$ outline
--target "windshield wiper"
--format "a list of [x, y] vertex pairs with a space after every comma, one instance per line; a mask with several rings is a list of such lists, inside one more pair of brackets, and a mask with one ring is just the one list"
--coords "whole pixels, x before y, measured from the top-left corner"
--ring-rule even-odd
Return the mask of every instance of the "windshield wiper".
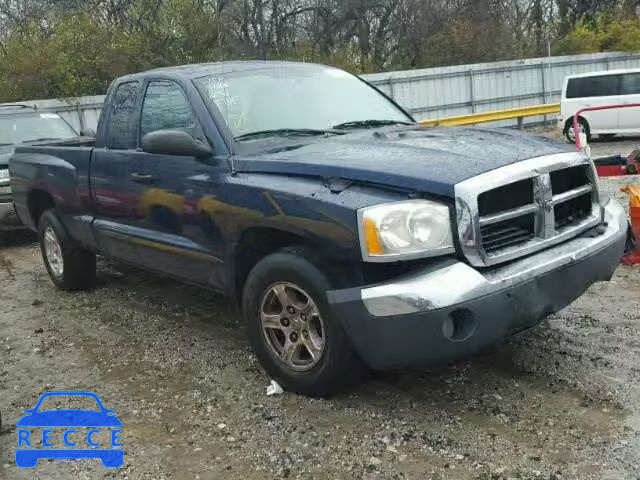
[[334, 134], [332, 135], [344, 135], [344, 132], [332, 130], [308, 129], [300, 129], [286, 128], [284, 129], [278, 129], [257, 131], [244, 134], [234, 137], [235, 141], [240, 141], [249, 139], [273, 136], [317, 136]]
[[354, 121], [342, 123], [337, 125], [333, 126], [334, 129], [348, 129], [369, 128], [373, 128], [385, 126], [396, 125], [413, 125], [413, 123], [409, 122], [390, 120], [362, 120], [360, 121]]

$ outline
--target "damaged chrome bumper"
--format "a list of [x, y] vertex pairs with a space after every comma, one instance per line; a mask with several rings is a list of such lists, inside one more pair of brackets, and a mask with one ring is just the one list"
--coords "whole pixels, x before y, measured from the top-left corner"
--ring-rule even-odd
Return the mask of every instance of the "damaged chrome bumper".
[[601, 235], [591, 237], [585, 236], [579, 237], [555, 247], [498, 268], [481, 272], [463, 263], [456, 261], [449, 261], [431, 268], [415, 277], [385, 285], [366, 288], [361, 291], [361, 297], [366, 308], [373, 316], [386, 316], [413, 313], [443, 308], [496, 292], [579, 260], [590, 255], [619, 238], [625, 238], [628, 224], [627, 216], [621, 206], [614, 201], [610, 201], [605, 210], [605, 221], [608, 225]]
[[386, 284], [329, 292], [328, 297], [335, 316], [341, 320], [356, 349], [370, 366], [381, 369], [453, 359], [473, 353], [513, 334], [536, 325], [541, 319], [573, 302], [593, 283], [610, 279], [624, 251], [628, 225], [626, 213], [618, 203], [612, 200], [605, 207], [603, 224], [569, 241], [513, 262], [496, 267], [479, 270], [454, 259], [445, 259], [421, 271]]

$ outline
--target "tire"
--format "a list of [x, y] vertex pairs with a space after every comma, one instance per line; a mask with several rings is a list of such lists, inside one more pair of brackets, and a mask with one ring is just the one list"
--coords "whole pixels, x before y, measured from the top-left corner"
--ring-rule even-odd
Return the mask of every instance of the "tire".
[[[244, 286], [242, 305], [243, 313], [247, 323], [249, 339], [255, 353], [266, 372], [286, 390], [314, 397], [323, 397], [341, 390], [361, 380], [366, 370], [350, 343], [338, 320], [329, 316], [329, 307], [325, 293], [335, 287], [320, 267], [321, 263], [304, 247], [286, 249], [263, 258], [251, 271]], [[282, 328], [263, 328], [262, 311], [269, 313]], [[296, 346], [293, 354], [289, 355], [290, 361], [284, 360], [286, 344]], [[286, 307], [281, 304], [278, 290], [290, 304]], [[312, 312], [311, 303], [316, 307], [317, 317]], [[285, 319], [287, 328], [281, 324], [284, 316], [291, 316]], [[292, 306], [296, 311], [285, 312], [288, 306]], [[315, 350], [316, 358], [311, 355], [311, 350]], [[305, 310], [308, 314], [307, 318], [302, 317]], [[277, 350], [282, 343], [282, 352]], [[290, 337], [296, 332], [297, 338]], [[318, 352], [320, 344], [323, 350]]]
[[[565, 129], [565, 137], [569, 143], [575, 143], [575, 138], [573, 138], [573, 120], [569, 120], [566, 124]], [[579, 118], [578, 120], [580, 128], [582, 129], [587, 136], [587, 141], [591, 141], [590, 127], [587, 121], [583, 118]]]
[[43, 260], [52, 281], [58, 288], [68, 291], [89, 290], [95, 287], [96, 275], [96, 258], [95, 254], [81, 247], [70, 237], [54, 211], [50, 209], [43, 213], [38, 223], [38, 236]]

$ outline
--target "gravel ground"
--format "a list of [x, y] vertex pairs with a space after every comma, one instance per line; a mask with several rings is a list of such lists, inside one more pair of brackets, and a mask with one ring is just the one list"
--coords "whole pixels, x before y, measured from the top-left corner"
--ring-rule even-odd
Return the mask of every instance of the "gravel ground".
[[[306, 478], [325, 479], [640, 479], [640, 307], [640, 268], [620, 267], [612, 282], [597, 284], [573, 305], [544, 322], [539, 328], [482, 356], [448, 365], [389, 373], [329, 400], [315, 400], [287, 393], [270, 398], [264, 394], [269, 381], [251, 354], [238, 315], [229, 304], [205, 291], [105, 261], [99, 265], [99, 287], [92, 293], [65, 293], [54, 290], [35, 247], [27, 236], [0, 250], [0, 305], [0, 407], [3, 424], [0, 434], [0, 478], [161, 478], [262, 479]], [[31, 408], [43, 392], [63, 389], [94, 391], [123, 422], [124, 467], [118, 470], [103, 469], [98, 460], [41, 461], [34, 470], [19, 470], [12, 461], [17, 440], [15, 425], [25, 408]], [[624, 182], [603, 180], [603, 189], [615, 192]], [[619, 146], [613, 143], [595, 147], [633, 149], [629, 141]]]

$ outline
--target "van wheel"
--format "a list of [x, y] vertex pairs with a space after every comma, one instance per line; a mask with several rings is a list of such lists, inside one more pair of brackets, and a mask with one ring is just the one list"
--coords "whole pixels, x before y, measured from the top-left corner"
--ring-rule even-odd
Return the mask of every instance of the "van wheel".
[[[573, 125], [573, 121], [572, 119], [567, 122], [565, 129], [565, 137], [569, 143], [575, 143], [575, 137]], [[579, 129], [581, 133], [585, 133], [588, 141], [591, 141], [590, 127], [587, 121], [583, 118], [579, 118], [578, 121], [579, 125]]]
[[248, 329], [249, 338], [256, 355], [266, 372], [286, 390], [315, 397], [322, 397], [336, 392], [361, 379], [366, 370], [351, 345], [338, 320], [330, 315], [326, 292], [334, 288], [332, 283], [319, 267], [320, 263], [306, 248], [289, 248], [263, 258], [250, 272], [244, 287], [242, 306]]
[[80, 290], [90, 290], [95, 286], [96, 274], [96, 258], [95, 254], [81, 247], [71, 238], [53, 210], [47, 210], [41, 216], [38, 227], [38, 235], [42, 256], [49, 275], [54, 284], [60, 289], [69, 291]]

